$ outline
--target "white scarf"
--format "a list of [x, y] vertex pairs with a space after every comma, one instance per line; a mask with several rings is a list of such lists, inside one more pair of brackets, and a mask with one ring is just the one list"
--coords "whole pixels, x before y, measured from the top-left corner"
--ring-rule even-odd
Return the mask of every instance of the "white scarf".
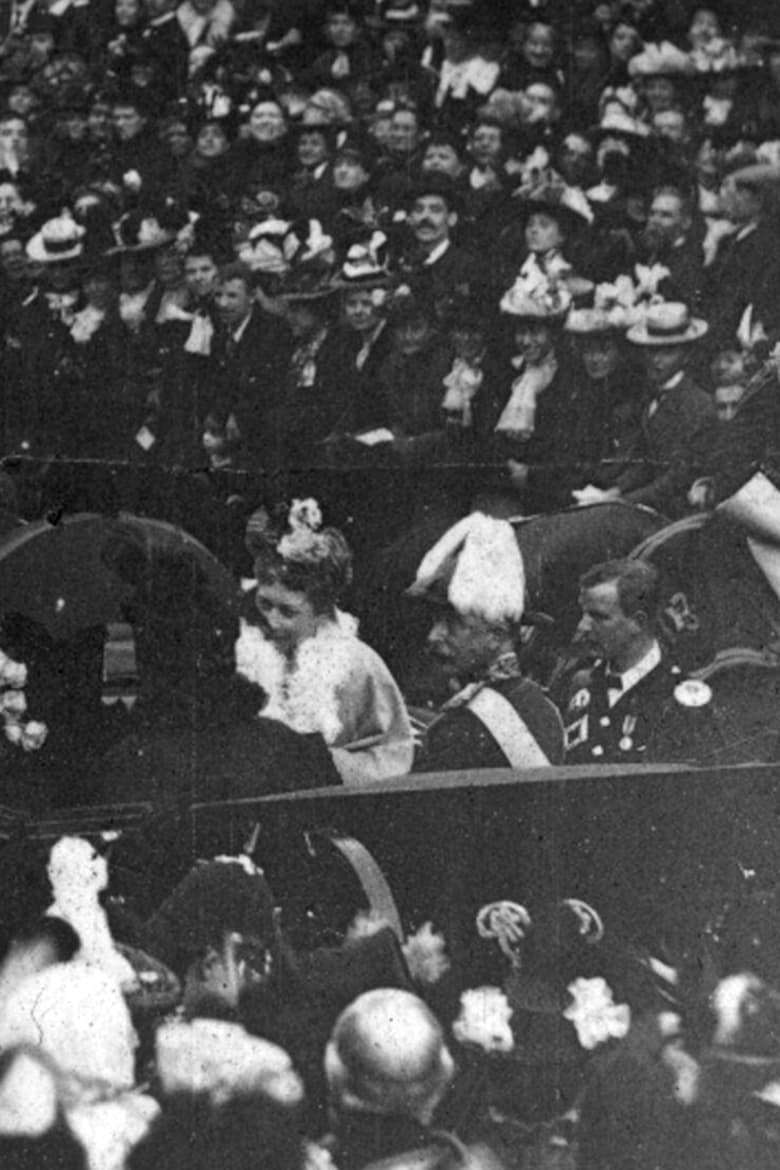
[[456, 358], [449, 373], [443, 380], [446, 391], [441, 408], [446, 412], [459, 415], [462, 427], [469, 427], [472, 422], [472, 401], [482, 385], [483, 373], [478, 365], [471, 364], [461, 358]]
[[240, 635], [236, 644], [236, 664], [238, 673], [262, 687], [268, 697], [260, 713], [264, 716], [276, 719], [302, 734], [319, 732], [330, 747], [336, 744], [344, 731], [339, 693], [352, 671], [354, 663], [354, 646], [357, 639], [357, 620], [350, 615], [337, 611], [336, 620], [323, 625], [317, 633], [300, 644], [292, 663], [280, 653], [272, 643], [265, 638], [259, 628], [242, 621]]
[[557, 362], [554, 355], [550, 354], [539, 366], [526, 366], [523, 358], [513, 358], [513, 365], [522, 371], [513, 383], [510, 396], [495, 427], [496, 432], [512, 433], [526, 439], [534, 435], [536, 412], [538, 398], [551, 383], [557, 371]]

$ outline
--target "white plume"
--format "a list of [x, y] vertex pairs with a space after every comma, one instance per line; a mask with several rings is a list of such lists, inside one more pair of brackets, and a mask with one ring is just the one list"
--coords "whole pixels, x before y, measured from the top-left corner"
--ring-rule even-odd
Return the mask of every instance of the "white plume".
[[461, 519], [429, 550], [418, 568], [416, 586], [424, 588], [444, 576], [450, 563], [455, 560], [447, 590], [448, 600], [458, 613], [477, 615], [492, 623], [520, 620], [524, 609], [525, 577], [523, 561], [511, 523], [476, 512]]

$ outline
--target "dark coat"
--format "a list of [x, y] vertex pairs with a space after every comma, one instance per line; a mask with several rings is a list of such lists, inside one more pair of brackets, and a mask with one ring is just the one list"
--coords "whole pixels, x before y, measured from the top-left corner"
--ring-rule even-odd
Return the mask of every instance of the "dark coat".
[[714, 428], [716, 415], [713, 399], [686, 375], [677, 386], [646, 402], [641, 421], [641, 438], [634, 463], [618, 480], [617, 484], [623, 496], [631, 502], [648, 506], [672, 517], [685, 513], [687, 509], [687, 491], [697, 475], [708, 438]]
[[577, 671], [572, 678], [569, 695], [562, 712], [565, 732], [566, 763], [632, 763], [644, 761], [649, 740], [681, 677], [680, 669], [662, 658], [661, 662], [609, 708], [606, 681], [607, 664], [602, 658], [588, 671]]
[[[415, 761], [414, 770], [427, 772], [466, 769], [518, 767], [518, 763], [508, 758], [490, 727], [472, 704], [472, 699], [484, 690], [496, 691], [516, 712], [518, 733], [524, 727], [534, 739], [550, 764], [562, 763], [563, 757], [562, 727], [559, 712], [537, 684], [518, 677], [489, 683], [477, 690], [471, 688], [445, 706], [438, 717], [427, 729], [420, 753]], [[518, 745], [518, 755], [522, 757], [522, 747]], [[529, 762], [527, 766], [541, 766]]]
[[279, 460], [279, 434], [269, 424], [283, 400], [285, 389], [285, 373], [293, 346], [292, 337], [288, 327], [281, 319], [270, 316], [255, 306], [251, 318], [238, 343], [233, 346], [222, 326], [211, 344], [214, 358], [214, 382], [209, 412], [222, 426], [231, 415], [239, 428], [241, 457], [250, 461]]
[[737, 328], [744, 311], [750, 303], [754, 305], [754, 319], [762, 322], [767, 332], [780, 325], [780, 234], [773, 224], [762, 220], [755, 229], [741, 239], [737, 238], [739, 232], [723, 241], [713, 264], [706, 270], [707, 280], [704, 303], [705, 315], [710, 325], [707, 347], [712, 352], [734, 345]]

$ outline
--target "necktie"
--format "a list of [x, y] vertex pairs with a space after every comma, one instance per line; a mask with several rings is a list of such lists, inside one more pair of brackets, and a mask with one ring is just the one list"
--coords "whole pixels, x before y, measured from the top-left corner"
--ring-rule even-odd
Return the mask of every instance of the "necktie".
[[608, 690], [615, 690], [622, 691], [623, 687], [621, 675], [610, 671], [605, 671], [605, 683]]

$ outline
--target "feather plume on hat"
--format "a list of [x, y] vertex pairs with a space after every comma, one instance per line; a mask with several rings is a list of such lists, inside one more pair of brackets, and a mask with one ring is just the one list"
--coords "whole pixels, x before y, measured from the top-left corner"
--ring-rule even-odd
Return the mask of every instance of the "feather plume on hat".
[[408, 592], [410, 596], [431, 597], [443, 588], [448, 602], [458, 613], [478, 616], [491, 623], [519, 622], [524, 610], [525, 576], [522, 558], [511, 523], [476, 512], [461, 519], [431, 548], [419, 565], [415, 581]]

